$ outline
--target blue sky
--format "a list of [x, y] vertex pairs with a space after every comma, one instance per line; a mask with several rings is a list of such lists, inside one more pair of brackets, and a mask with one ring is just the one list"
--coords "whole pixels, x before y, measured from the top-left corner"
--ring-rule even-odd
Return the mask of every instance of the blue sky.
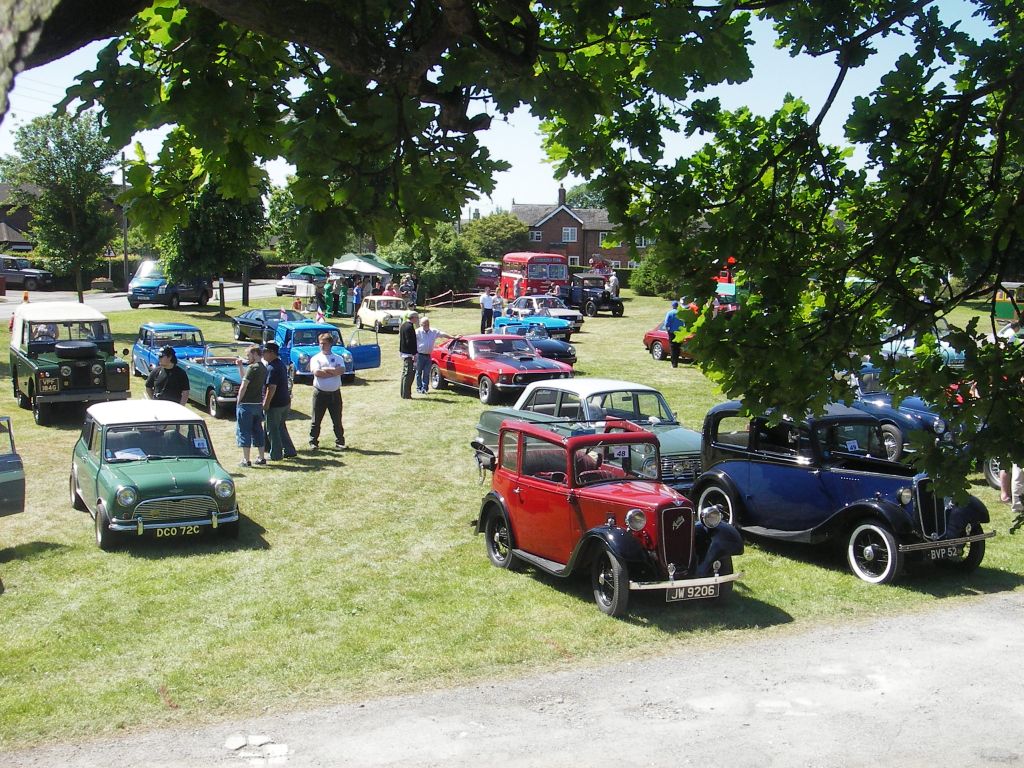
[[[496, 120], [480, 138], [494, 155], [511, 163], [511, 170], [497, 175], [495, 193], [468, 206], [486, 215], [497, 209], [507, 210], [513, 202], [542, 204], [556, 202], [559, 183], [554, 179], [552, 167], [544, 161], [538, 123], [525, 109], [520, 109], [506, 121]], [[752, 54], [755, 72], [752, 80], [741, 85], [724, 87], [714, 91], [727, 109], [734, 109], [746, 105], [756, 112], [766, 114], [778, 108], [787, 92], [805, 98], [814, 115], [830, 89], [835, 73], [833, 61], [817, 61], [805, 57], [794, 59], [772, 47], [769, 28], [755, 29], [756, 44]], [[0, 155], [13, 152], [13, 134], [17, 127], [46, 112], [61, 98], [78, 73], [92, 66], [101, 44], [96, 43], [51, 64], [18, 74], [10, 98], [11, 106], [0, 127]], [[869, 66], [851, 72], [822, 130], [824, 139], [830, 143], [843, 144], [842, 125], [852, 97], [872, 91], [903, 49], [898, 38], [888, 38]], [[940, 0], [939, 5], [946, 19], [966, 18], [966, 0]], [[282, 184], [289, 168], [284, 162], [274, 162], [268, 168], [274, 183]], [[678, 155], [696, 145], [674, 137], [668, 142], [670, 151]], [[154, 154], [158, 146], [158, 136], [138, 136], [149, 154]], [[582, 180], [569, 178], [565, 183], [567, 188]]]

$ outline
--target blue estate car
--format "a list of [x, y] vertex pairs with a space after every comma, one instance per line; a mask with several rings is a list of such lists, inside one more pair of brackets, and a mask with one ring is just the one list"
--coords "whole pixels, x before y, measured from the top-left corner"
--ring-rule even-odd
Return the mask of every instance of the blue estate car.
[[132, 369], [137, 375], [146, 376], [158, 364], [160, 348], [172, 345], [179, 360], [204, 356], [205, 341], [202, 331], [194, 325], [183, 323], [165, 323], [149, 322], [140, 326], [137, 338], [131, 351]]
[[836, 540], [844, 544], [849, 566], [856, 576], [872, 584], [889, 583], [898, 577], [906, 560], [928, 561], [963, 572], [975, 570], [984, 558], [985, 540], [996, 534], [981, 529], [990, 520], [986, 507], [973, 495], [962, 506], [934, 494], [932, 480], [907, 465], [887, 460], [880, 422], [866, 413], [840, 405], [829, 405], [824, 415], [797, 422], [785, 417], [774, 427], [765, 416], [752, 419], [743, 414], [741, 403], [733, 401], [711, 408], [704, 421], [702, 455], [704, 472], [694, 485], [693, 498], [698, 498], [698, 511], [714, 506], [721, 507], [724, 519], [749, 534], [812, 545]]
[[354, 379], [355, 371], [380, 367], [381, 361], [381, 351], [378, 343], [366, 344], [359, 343], [359, 331], [354, 332], [347, 347], [343, 345], [339, 329], [334, 325], [309, 321], [283, 321], [278, 324], [274, 339], [280, 347], [280, 357], [287, 365], [290, 380], [312, 379], [309, 369], [309, 359], [319, 352], [318, 336], [323, 333], [329, 333], [336, 338], [331, 350], [344, 359], [346, 367], [345, 380]]
[[158, 261], [148, 260], [141, 263], [129, 284], [129, 289], [127, 299], [132, 309], [138, 308], [142, 304], [163, 304], [175, 310], [182, 301], [193, 301], [204, 307], [212, 296], [212, 286], [207, 279], [197, 278], [187, 283], [170, 283], [164, 274]]
[[179, 359], [178, 364], [187, 374], [189, 381], [189, 399], [205, 406], [210, 415], [216, 418], [224, 417], [236, 403], [241, 377], [237, 361], [245, 359], [245, 351], [252, 345], [244, 343], [211, 343], [205, 345], [202, 355], [189, 359]]

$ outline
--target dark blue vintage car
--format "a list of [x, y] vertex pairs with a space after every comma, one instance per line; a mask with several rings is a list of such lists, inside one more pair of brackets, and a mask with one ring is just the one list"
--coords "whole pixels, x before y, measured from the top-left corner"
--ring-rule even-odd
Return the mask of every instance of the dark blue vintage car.
[[149, 322], [140, 326], [137, 337], [131, 353], [133, 371], [139, 376], [147, 376], [158, 363], [160, 349], [168, 345], [175, 349], [176, 357], [180, 360], [190, 359], [203, 356], [205, 347], [205, 341], [202, 331], [194, 325], [183, 323], [165, 323]]
[[704, 419], [702, 457], [705, 471], [695, 483], [693, 497], [698, 499], [698, 510], [719, 505], [725, 518], [747, 533], [788, 541], [815, 544], [833, 541], [844, 542], [850, 569], [862, 580], [875, 584], [892, 582], [898, 577], [906, 560], [933, 561], [942, 566], [966, 572], [976, 569], [984, 557], [986, 539], [994, 535], [981, 529], [990, 519], [984, 504], [972, 495], [963, 506], [934, 494], [932, 481], [909, 466], [887, 460], [880, 421], [866, 413], [840, 405], [829, 405], [824, 415], [799, 422], [784, 417], [774, 426], [767, 417], [753, 418], [743, 415], [741, 403], [733, 401], [715, 406]]
[[312, 380], [312, 376], [309, 370], [309, 359], [320, 351], [318, 337], [325, 332], [331, 334], [335, 339], [332, 349], [333, 353], [342, 357], [345, 362], [346, 369], [345, 380], [353, 379], [357, 370], [381, 367], [381, 351], [378, 343], [361, 343], [358, 331], [353, 332], [348, 345], [344, 345], [338, 328], [328, 323], [320, 323], [309, 321], [283, 321], [278, 324], [274, 339], [280, 347], [280, 357], [288, 367], [289, 378], [293, 381]]

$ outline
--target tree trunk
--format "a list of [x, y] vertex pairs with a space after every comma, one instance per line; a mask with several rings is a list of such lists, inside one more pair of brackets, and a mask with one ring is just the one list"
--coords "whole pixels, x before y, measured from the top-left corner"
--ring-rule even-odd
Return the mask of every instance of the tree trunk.
[[242, 265], [242, 295], [241, 302], [243, 306], [248, 307], [249, 305], [249, 286], [250, 282], [249, 267], [248, 260]]
[[84, 304], [84, 293], [82, 283], [82, 269], [80, 266], [75, 268], [74, 272], [76, 289], [78, 297], [78, 302]]

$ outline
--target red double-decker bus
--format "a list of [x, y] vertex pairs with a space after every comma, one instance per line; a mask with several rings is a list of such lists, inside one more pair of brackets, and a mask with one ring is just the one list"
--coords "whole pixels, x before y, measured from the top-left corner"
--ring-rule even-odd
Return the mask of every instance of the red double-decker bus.
[[498, 294], [504, 299], [511, 300], [519, 296], [550, 292], [553, 288], [568, 285], [568, 264], [566, 256], [552, 253], [516, 252], [505, 254], [502, 259], [502, 268]]

